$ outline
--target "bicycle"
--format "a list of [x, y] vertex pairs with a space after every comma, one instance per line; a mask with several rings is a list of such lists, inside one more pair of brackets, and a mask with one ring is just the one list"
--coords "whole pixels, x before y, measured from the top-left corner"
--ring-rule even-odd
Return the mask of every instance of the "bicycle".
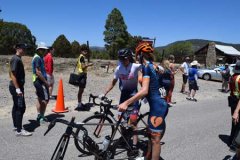
[[[90, 137], [88, 136], [88, 132], [84, 125], [98, 125], [96, 124], [92, 124], [80, 123], [82, 122], [75, 123], [75, 117], [72, 117], [71, 121], [69, 122], [65, 120], [61, 119], [56, 119], [50, 123], [47, 130], [44, 134], [44, 136], [55, 126], [56, 122], [58, 122], [67, 125], [67, 128], [65, 132], [61, 137], [57, 145], [51, 158], [51, 160], [63, 160], [69, 143], [70, 137], [72, 135], [74, 139], [77, 139], [79, 143], [83, 145], [84, 149], [86, 148], [90, 153], [94, 155], [95, 159], [96, 160], [108, 160], [113, 159], [116, 153], [116, 150], [119, 144], [120, 143], [124, 140], [127, 145], [128, 149], [128, 152], [127, 159], [131, 159], [136, 158], [134, 157], [138, 156], [131, 147], [126, 139], [133, 136], [133, 134], [143, 134], [139, 131], [134, 133], [133, 132], [130, 127], [127, 131], [128, 133], [127, 137], [121, 137], [117, 139], [114, 139], [115, 136], [117, 131], [119, 131], [119, 126], [120, 126], [123, 114], [119, 117], [119, 121], [115, 124], [110, 124], [112, 125], [116, 125], [114, 132], [110, 138], [110, 139], [107, 146], [105, 146], [105, 149], [101, 149], [99, 145]], [[80, 139], [78, 135], [73, 131], [73, 128], [76, 128], [80, 130], [84, 133], [82, 139]], [[145, 136], [149, 138], [146, 131], [144, 131]], [[126, 158], [120, 158], [122, 159], [126, 159]], [[103, 125], [107, 125], [109, 124], [105, 124]]]
[[[88, 135], [88, 131], [82, 126], [84, 125], [88, 125], [84, 123], [75, 123], [75, 117], [72, 117], [72, 118], [69, 123], [67, 120], [61, 119], [56, 119], [51, 122], [50, 123], [47, 130], [44, 134], [44, 136], [55, 126], [56, 122], [58, 122], [67, 125], [67, 128], [65, 132], [61, 137], [55, 149], [51, 158], [51, 160], [63, 160], [69, 143], [70, 137], [71, 136], [73, 136], [74, 139], [78, 139], [78, 140], [82, 145], [83, 143], [84, 148], [86, 148], [94, 155], [96, 160], [103, 160], [107, 159], [103, 156], [105, 156], [101, 150], [99, 148], [98, 144], [92, 139]], [[73, 130], [73, 128], [77, 128], [83, 131], [83, 140], [80, 140]], [[90, 125], [97, 125], [95, 124], [87, 124]]]
[[[106, 125], [109, 124], [113, 124], [118, 122], [120, 120], [117, 120], [114, 116], [113, 112], [110, 110], [116, 110], [117, 105], [111, 105], [112, 101], [105, 97], [101, 100], [103, 101], [97, 104], [95, 100], [99, 97], [98, 96], [94, 96], [90, 93], [89, 101], [92, 99], [94, 105], [99, 106], [100, 108], [100, 112], [95, 112], [95, 114], [87, 118], [83, 121], [83, 123], [88, 124], [98, 124], [94, 126], [87, 125], [89, 126], [85, 126], [88, 131], [88, 135], [92, 138], [94, 138], [97, 143], [97, 144], [101, 144], [106, 136], [108, 135], [112, 136], [114, 132], [115, 128], [114, 125]], [[137, 134], [139, 135], [139, 139], [143, 139], [146, 138], [146, 134], [147, 130], [147, 126], [148, 126], [146, 122], [147, 118], [148, 118], [149, 112], [142, 114], [139, 112], [138, 118], [136, 124], [137, 122], [138, 127], [136, 131], [136, 132], [140, 132]], [[120, 129], [119, 131], [122, 137], [128, 137], [124, 139], [126, 140], [121, 140], [124, 145], [126, 141], [130, 142], [133, 135], [129, 136], [124, 135], [129, 134], [129, 129], [133, 130], [134, 129], [130, 126], [129, 126], [127, 121], [125, 121], [120, 123]], [[84, 154], [91, 155], [91, 154], [92, 153], [85, 149], [81, 143], [80, 144], [76, 138], [74, 141], [75, 145], [80, 152]], [[82, 137], [82, 134], [81, 129], [77, 129], [75, 133], [79, 136], [77, 137]], [[122, 117], [124, 114], [130, 114], [132, 110], [131, 106], [129, 106], [127, 112], [123, 113]], [[129, 117], [129, 115], [124, 116]]]

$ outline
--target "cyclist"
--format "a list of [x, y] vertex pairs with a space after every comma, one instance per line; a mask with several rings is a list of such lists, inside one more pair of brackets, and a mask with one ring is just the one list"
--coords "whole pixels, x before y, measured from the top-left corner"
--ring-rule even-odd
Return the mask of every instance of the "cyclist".
[[[138, 73], [141, 69], [141, 64], [134, 63], [133, 55], [131, 50], [126, 48], [118, 51], [118, 58], [120, 62], [118, 66], [116, 67], [114, 77], [112, 81], [106, 90], [103, 96], [105, 96], [110, 92], [117, 82], [119, 79], [119, 88], [121, 92], [119, 104], [125, 101], [133, 96], [137, 93], [138, 79]], [[140, 106], [138, 101], [136, 101], [130, 105], [134, 107], [133, 111], [130, 116], [130, 121], [130, 123], [137, 127], [133, 124], [136, 122], [138, 113]], [[137, 136], [138, 135], [134, 136], [133, 144], [133, 148], [136, 148], [137, 142]], [[119, 115], [121, 115], [121, 112], [119, 112]], [[125, 118], [129, 118], [129, 117], [123, 117]]]
[[[158, 160], [159, 160], [160, 156], [161, 148], [160, 142], [162, 137], [165, 130], [165, 118], [167, 114], [168, 109], [167, 104], [165, 100], [161, 98], [159, 88], [159, 74], [157, 74], [158, 70], [158, 67], [152, 63], [153, 59], [154, 59], [153, 54], [153, 49], [152, 45], [148, 42], [140, 42], [137, 47], [136, 50], [136, 57], [142, 65], [142, 73], [143, 75], [142, 86], [141, 90], [137, 92], [134, 96], [120, 104], [119, 107], [119, 111], [125, 111], [129, 105], [146, 96], [147, 99], [150, 107], [150, 112], [149, 116], [148, 121], [151, 137], [151, 142], [152, 146], [148, 146], [148, 151], [146, 157], [147, 159]], [[150, 150], [149, 152], [150, 147], [152, 149], [152, 153], [150, 156]]]

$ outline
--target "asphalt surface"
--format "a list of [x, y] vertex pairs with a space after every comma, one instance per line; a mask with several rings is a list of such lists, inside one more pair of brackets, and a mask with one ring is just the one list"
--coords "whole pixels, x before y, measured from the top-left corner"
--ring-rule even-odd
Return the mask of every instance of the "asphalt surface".
[[[230, 131], [231, 125], [230, 109], [227, 105], [227, 99], [220, 99], [208, 100], [203, 100], [196, 102], [187, 101], [179, 103], [172, 107], [171, 107], [168, 115], [166, 119], [167, 127], [165, 135], [162, 140], [163, 141], [161, 157], [166, 160], [223, 160], [235, 153], [230, 152], [226, 144], [228, 136]], [[34, 115], [24, 117], [24, 126], [29, 130], [33, 132], [33, 136], [29, 137], [16, 137], [12, 129], [12, 122], [11, 118], [2, 118], [0, 124], [0, 160], [46, 160], [50, 159], [59, 139], [64, 132], [66, 127], [61, 124], [57, 124], [48, 135], [44, 136], [43, 135], [47, 128], [47, 126], [38, 126], [35, 120], [36, 116]], [[48, 118], [53, 119], [57, 117], [63, 118], [69, 120], [72, 116], [76, 116], [77, 121], [81, 121], [98, 109], [93, 107], [90, 112], [79, 112], [71, 111], [67, 113], [58, 115], [54, 114], [49, 115]], [[81, 155], [76, 148], [72, 139], [71, 139], [64, 159], [73, 160], [82, 159], [90, 160], [95, 159], [91, 156], [87, 156]], [[142, 110], [148, 110], [148, 105], [142, 106]], [[122, 157], [126, 157], [126, 152], [122, 153]]]

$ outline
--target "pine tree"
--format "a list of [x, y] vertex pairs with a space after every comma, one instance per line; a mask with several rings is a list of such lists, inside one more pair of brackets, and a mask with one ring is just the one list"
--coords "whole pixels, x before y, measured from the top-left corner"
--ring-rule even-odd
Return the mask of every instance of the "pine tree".
[[107, 51], [112, 59], [116, 59], [117, 57], [117, 52], [119, 49], [127, 47], [128, 42], [129, 38], [129, 35], [127, 31], [127, 27], [122, 16], [120, 11], [118, 9], [114, 8], [110, 14], [109, 13], [108, 18], [106, 21], [104, 35], [105, 36], [104, 41], [106, 42], [105, 46]]
[[56, 56], [65, 58], [72, 57], [72, 53], [71, 46], [70, 42], [68, 41], [66, 37], [63, 34], [61, 35], [54, 41], [53, 46], [55, 50], [55, 54]]
[[72, 56], [74, 57], [78, 57], [80, 53], [81, 49], [81, 47], [79, 43], [80, 42], [74, 41], [73, 41], [71, 45], [72, 52]]
[[28, 55], [32, 54], [32, 52], [34, 52], [36, 45], [35, 47], [36, 38], [32, 35], [30, 30], [24, 25], [19, 23], [7, 22], [0, 22], [0, 54], [6, 54], [4, 55], [16, 53], [15, 52], [14, 45], [16, 45], [18, 43], [25, 43], [31, 47], [27, 52]]

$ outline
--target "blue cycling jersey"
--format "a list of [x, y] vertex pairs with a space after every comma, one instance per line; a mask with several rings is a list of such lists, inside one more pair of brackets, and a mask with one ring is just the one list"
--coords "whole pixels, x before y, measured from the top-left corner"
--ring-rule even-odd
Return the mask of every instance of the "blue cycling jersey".
[[143, 79], [144, 78], [150, 78], [148, 95], [146, 96], [150, 106], [150, 116], [155, 116], [165, 118], [165, 117], [167, 113], [168, 108], [167, 107], [167, 103], [162, 99], [161, 98], [159, 90], [159, 75], [155, 69], [153, 64], [151, 63], [153, 62], [147, 62], [147, 64], [142, 66]]
[[153, 64], [151, 62], [147, 62], [147, 64], [145, 65], [143, 65], [142, 70], [143, 78], [150, 78], [149, 91], [149, 92], [147, 97], [150, 97], [152, 95], [160, 95], [159, 88], [159, 75], [154, 68]]

